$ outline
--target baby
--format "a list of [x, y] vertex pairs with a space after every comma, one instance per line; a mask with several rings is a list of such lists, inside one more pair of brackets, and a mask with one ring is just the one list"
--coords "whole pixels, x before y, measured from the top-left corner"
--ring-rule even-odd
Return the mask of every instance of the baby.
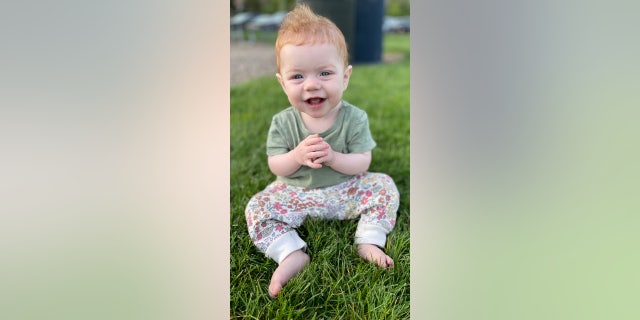
[[278, 263], [269, 284], [269, 295], [275, 298], [290, 279], [303, 270], [311, 259], [305, 251], [306, 244], [295, 231], [307, 216], [325, 219], [352, 219], [360, 217], [354, 240], [359, 255], [364, 259], [382, 268], [392, 268], [395, 261], [383, 251], [387, 234], [393, 229], [399, 204], [399, 193], [392, 179], [387, 174], [367, 172], [371, 159], [371, 151], [376, 145], [370, 133], [367, 113], [341, 99], [348, 85], [352, 69], [348, 62], [347, 48], [343, 34], [331, 21], [312, 12], [308, 6], [300, 4], [285, 17], [278, 33], [276, 44], [277, 79], [292, 105], [273, 116], [267, 139], [268, 167], [278, 178], [250, 199], [245, 211], [249, 235], [259, 250]]

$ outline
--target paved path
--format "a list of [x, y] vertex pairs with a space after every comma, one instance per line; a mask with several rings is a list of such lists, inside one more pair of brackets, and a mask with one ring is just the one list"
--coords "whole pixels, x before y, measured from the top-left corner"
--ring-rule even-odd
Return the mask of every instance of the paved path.
[[275, 51], [273, 46], [260, 43], [255, 43], [232, 41], [230, 48], [230, 58], [231, 86], [247, 81], [260, 76], [267, 76], [271, 75], [275, 79], [276, 68]]

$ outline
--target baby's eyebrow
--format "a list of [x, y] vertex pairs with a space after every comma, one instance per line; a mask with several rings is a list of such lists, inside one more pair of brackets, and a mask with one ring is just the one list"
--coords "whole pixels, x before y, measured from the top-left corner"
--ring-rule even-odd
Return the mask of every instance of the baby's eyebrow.
[[317, 68], [319, 69], [334, 69], [338, 68], [334, 65], [332, 64], [328, 64], [326, 65], [322, 65]]
[[302, 70], [297, 68], [293, 68], [295, 69], [286, 69], [285, 68], [284, 73], [288, 74], [291, 73], [298, 73], [302, 72]]
[[[282, 71], [282, 75], [287, 75], [303, 73], [307, 70], [298, 68], [293, 68], [291, 69], [286, 69]], [[335, 65], [331, 64], [326, 64], [324, 65], [320, 65], [316, 67], [312, 67], [314, 71], [331, 69], [329, 70], [336, 70], [339, 68]]]
[[281, 72], [281, 74], [283, 77], [288, 78], [301, 74], [300, 72], [294, 71], [285, 71]]

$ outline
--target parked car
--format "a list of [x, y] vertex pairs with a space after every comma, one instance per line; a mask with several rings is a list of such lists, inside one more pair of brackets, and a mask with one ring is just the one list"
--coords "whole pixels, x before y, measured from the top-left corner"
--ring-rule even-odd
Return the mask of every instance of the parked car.
[[257, 15], [256, 13], [250, 12], [241, 12], [231, 17], [230, 22], [231, 30], [240, 30], [245, 29], [246, 25], [254, 19]]
[[264, 31], [276, 31], [280, 26], [287, 12], [277, 12], [272, 14], [261, 14], [257, 16], [249, 22], [246, 26], [248, 30], [257, 31], [257, 30]]
[[410, 33], [410, 17], [408, 16], [399, 17], [393, 16], [385, 16], [383, 21], [382, 30], [384, 32], [406, 33]]

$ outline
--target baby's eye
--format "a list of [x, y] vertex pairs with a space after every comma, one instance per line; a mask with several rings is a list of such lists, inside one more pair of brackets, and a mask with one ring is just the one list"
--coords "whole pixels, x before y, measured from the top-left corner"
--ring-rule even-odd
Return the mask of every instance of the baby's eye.
[[328, 76], [332, 73], [328, 71], [323, 71], [322, 73], [321, 71], [321, 76]]
[[302, 75], [300, 74], [296, 74], [291, 77], [293, 79], [302, 79]]

